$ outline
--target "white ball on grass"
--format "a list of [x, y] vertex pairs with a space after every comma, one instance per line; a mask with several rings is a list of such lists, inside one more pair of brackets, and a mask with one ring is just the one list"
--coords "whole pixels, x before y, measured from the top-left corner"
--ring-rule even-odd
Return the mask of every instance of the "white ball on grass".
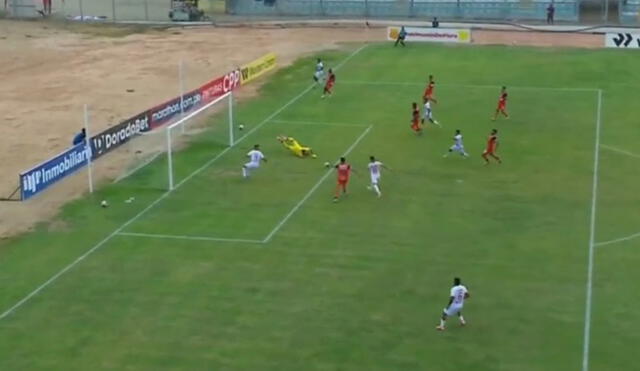
[[238, 126], [239, 131], [240, 130], [244, 130], [244, 126], [245, 125], [241, 124], [239, 125]]
[[101, 207], [105, 208], [109, 206], [108, 202], [106, 200], [102, 200], [101, 203]]

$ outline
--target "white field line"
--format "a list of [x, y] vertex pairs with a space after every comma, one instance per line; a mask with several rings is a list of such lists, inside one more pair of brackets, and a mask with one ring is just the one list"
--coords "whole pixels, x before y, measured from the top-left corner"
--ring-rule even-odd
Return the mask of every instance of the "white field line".
[[[0, 314], [0, 320], [4, 319], [31, 299], [87, 257], [100, 248], [134, 222], [159, 203], [171, 193], [171, 191], [167, 191], [141, 211], [123, 224], [106, 237], [83, 254], [51, 277], [12, 306]], [[237, 140], [236, 144], [243, 140], [259, 128], [264, 125], [302, 97], [317, 85], [314, 83], [305, 89], [300, 93], [274, 112], [251, 130]], [[175, 186], [175, 190], [216, 161], [226, 153], [233, 147], [228, 147], [201, 167], [197, 169]], [[365, 44], [346, 57], [341, 63], [336, 66], [337, 69], [342, 66], [352, 58], [363, 50], [369, 44]]]
[[[405, 82], [397, 81], [373, 81], [351, 80], [340, 80], [340, 84], [385, 86], [418, 86], [422, 87], [426, 86], [426, 83]], [[590, 88], [577, 88], [555, 87], [529, 86], [515, 86], [507, 85], [509, 89], [519, 90], [554, 91], [564, 91], [587, 92], [598, 92], [600, 89]], [[465, 84], [439, 84], [436, 86], [464, 88], [477, 88], [496, 89], [500, 89], [502, 85]]]
[[153, 234], [130, 232], [121, 232], [117, 235], [126, 236], [148, 238], [164, 239], [185, 240], [205, 241], [222, 242], [252, 243], [256, 243], [260, 244], [264, 241], [260, 240], [243, 239], [229, 238], [221, 238], [202, 236], [176, 235], [157, 234]]
[[600, 247], [613, 244], [630, 240], [640, 237], [640, 232], [631, 235], [611, 240], [596, 243], [596, 247]]
[[595, 238], [597, 207], [598, 178], [599, 166], [600, 135], [601, 129], [602, 105], [602, 90], [598, 90], [597, 97], [596, 129], [595, 138], [592, 189], [590, 224], [588, 259], [586, 290], [586, 298], [583, 343], [582, 371], [589, 371], [589, 366], [590, 338], [591, 333], [592, 299], [594, 267]]
[[[263, 240], [264, 243], [268, 243], [272, 238], [286, 223], [320, 186], [326, 179], [326, 178], [333, 173], [333, 169], [329, 169], [318, 181], [297, 204], [293, 207], [289, 213], [284, 216], [284, 217]], [[371, 130], [372, 126], [368, 126], [364, 131], [345, 152], [341, 157], [346, 157], [360, 142]]]
[[366, 124], [341, 123], [337, 122], [322, 122], [310, 121], [288, 120], [283, 120], [275, 119], [270, 122], [291, 125], [309, 125], [328, 126], [351, 127], [364, 127], [369, 126]]
[[630, 152], [619, 148], [607, 145], [602, 144], [600, 147], [616, 153], [626, 155], [631, 157], [640, 158], [640, 155], [635, 153]]

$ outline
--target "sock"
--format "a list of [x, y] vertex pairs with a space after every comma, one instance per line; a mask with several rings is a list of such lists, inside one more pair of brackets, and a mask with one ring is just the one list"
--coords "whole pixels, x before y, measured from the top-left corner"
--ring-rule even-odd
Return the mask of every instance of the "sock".
[[243, 174], [243, 178], [244, 177], [246, 178], [248, 175], [246, 168], [243, 167], [242, 170]]
[[465, 324], [465, 321], [463, 316], [461, 316], [463, 315], [459, 316], [460, 322], [463, 324]]
[[382, 195], [381, 194], [381, 192], [378, 185], [376, 184], [374, 184], [373, 187], [378, 196]]
[[445, 320], [441, 319], [440, 322], [440, 327], [443, 327], [444, 329], [445, 325]]

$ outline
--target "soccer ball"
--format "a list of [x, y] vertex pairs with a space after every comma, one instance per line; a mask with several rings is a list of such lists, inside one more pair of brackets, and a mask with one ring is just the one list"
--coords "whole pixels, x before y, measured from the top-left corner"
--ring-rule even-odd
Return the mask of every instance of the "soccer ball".
[[311, 157], [315, 159], [316, 157], [317, 159], [317, 155], [316, 154], [312, 154]]
[[102, 200], [101, 203], [101, 207], [105, 208], [109, 206], [108, 202], [106, 200]]
[[324, 165], [327, 169], [328, 168], [332, 165], [328, 162], [325, 162]]
[[242, 131], [243, 129], [244, 131], [244, 125], [242, 124], [241, 123], [238, 127], [238, 129]]

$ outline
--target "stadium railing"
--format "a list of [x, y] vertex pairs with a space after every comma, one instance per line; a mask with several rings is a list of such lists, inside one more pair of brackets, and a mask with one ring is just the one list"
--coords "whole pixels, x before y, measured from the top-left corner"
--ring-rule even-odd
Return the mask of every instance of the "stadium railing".
[[[499, 1], [471, 0], [289, 0], [199, 0], [199, 6], [205, 13], [209, 22], [245, 17], [297, 17], [330, 18], [343, 17], [372, 18], [427, 18], [438, 17], [449, 20], [521, 20], [544, 21], [546, 17], [546, 8], [551, 0], [505, 0]], [[134, 22], [170, 23], [169, 14], [171, 7], [169, 0], [67, 0], [54, 2], [53, 17], [79, 21]], [[578, 22], [580, 12], [578, 0], [555, 1], [555, 20], [559, 21]], [[38, 17], [37, 8], [32, 1], [30, 7], [21, 8], [17, 17]], [[8, 0], [17, 4], [26, 4], [26, 0]]]
[[619, 22], [622, 24], [636, 24], [640, 23], [640, 0], [619, 0]]
[[[351, 0], [227, 0], [227, 13], [235, 15], [265, 16], [263, 15], [282, 16], [342, 17], [391, 18], [413, 18], [420, 17], [425, 18], [437, 17], [449, 19], [545, 20], [548, 1], [441, 1], [429, 1], [411, 0], [407, 1]], [[555, 21], [577, 21], [579, 13], [578, 1], [556, 1]]]

